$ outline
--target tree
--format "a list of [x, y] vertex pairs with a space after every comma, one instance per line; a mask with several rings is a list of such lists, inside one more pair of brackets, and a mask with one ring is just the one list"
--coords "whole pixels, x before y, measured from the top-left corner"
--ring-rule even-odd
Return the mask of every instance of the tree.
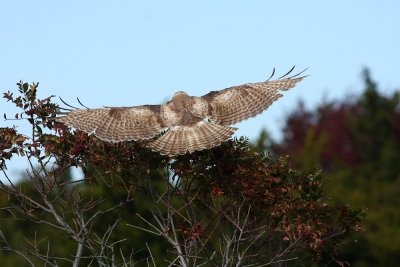
[[324, 188], [339, 202], [355, 206], [368, 208], [368, 218], [366, 222], [367, 233], [361, 235], [355, 234], [351, 237], [359, 241], [358, 246], [350, 246], [344, 249], [343, 254], [355, 266], [397, 266], [399, 259], [400, 242], [397, 237], [399, 235], [400, 211], [397, 204], [400, 200], [400, 195], [398, 191], [400, 184], [400, 95], [398, 91], [389, 97], [380, 93], [376, 84], [372, 79], [368, 70], [364, 70], [363, 75], [365, 89], [361, 95], [348, 100], [327, 102], [323, 103], [314, 110], [306, 110], [302, 104], [286, 119], [283, 142], [274, 145], [274, 151], [278, 153], [291, 154], [291, 163], [303, 170], [312, 167], [321, 168], [331, 181]]
[[[19, 82], [18, 87], [20, 95], [16, 97], [8, 91], [3, 96], [22, 110], [16, 118], [31, 125], [33, 133], [29, 136], [19, 133], [13, 128], [0, 128], [0, 168], [9, 182], [1, 181], [0, 186], [1, 191], [2, 217], [7, 219], [7, 223], [0, 226], [0, 235], [3, 257], [7, 258], [10, 265], [23, 260], [33, 266], [45, 264], [51, 266], [130, 266], [137, 263], [142, 265], [207, 266], [290, 265], [292, 261], [296, 266], [306, 257], [318, 260], [321, 255], [328, 255], [338, 263], [345, 264], [335, 258], [337, 247], [348, 233], [360, 230], [363, 213], [359, 210], [353, 210], [330, 203], [323, 192], [324, 177], [316, 170], [301, 172], [293, 170], [285, 157], [274, 160], [264, 153], [259, 153], [243, 138], [228, 141], [215, 148], [172, 158], [165, 157], [146, 149], [142, 143], [130, 142], [111, 144], [102, 142], [94, 136], [78, 131], [72, 131], [53, 120], [61, 108], [52, 101], [52, 97], [40, 100], [36, 98], [38, 85]], [[26, 180], [15, 185], [7, 172], [7, 162], [15, 155], [24, 156], [32, 164]], [[81, 167], [86, 178], [78, 181], [71, 178], [67, 171], [72, 167]], [[22, 235], [26, 242], [17, 242]]]

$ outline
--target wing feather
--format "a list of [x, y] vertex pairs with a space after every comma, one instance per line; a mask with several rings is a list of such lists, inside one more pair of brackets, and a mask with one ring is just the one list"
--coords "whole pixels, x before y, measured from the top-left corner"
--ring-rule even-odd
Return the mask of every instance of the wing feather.
[[211, 115], [209, 119], [222, 125], [230, 125], [260, 114], [279, 98], [282, 97], [281, 90], [286, 91], [294, 87], [299, 82], [305, 78], [306, 76], [295, 78], [291, 77], [270, 81], [245, 84], [228, 88], [220, 91], [213, 91], [201, 97], [210, 103], [211, 109]]
[[57, 121], [62, 122], [69, 126], [73, 127], [88, 133], [93, 133], [100, 139], [111, 142], [116, 142], [132, 140], [143, 140], [152, 138], [159, 133], [165, 128], [161, 121], [159, 114], [159, 105], [144, 105], [146, 106], [126, 107], [111, 107], [95, 109], [86, 109], [75, 110], [67, 114], [66, 116], [58, 118]]

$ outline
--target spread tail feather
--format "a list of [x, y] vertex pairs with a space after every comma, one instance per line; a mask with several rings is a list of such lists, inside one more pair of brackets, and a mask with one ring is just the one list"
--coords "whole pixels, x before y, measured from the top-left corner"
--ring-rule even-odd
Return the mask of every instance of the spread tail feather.
[[211, 148], [218, 145], [222, 142], [227, 140], [237, 129], [232, 127], [224, 126], [202, 121], [193, 126], [178, 126], [169, 130], [169, 131], [159, 138], [147, 144], [152, 150], [164, 155], [182, 155], [187, 152], [191, 153], [193, 152]]

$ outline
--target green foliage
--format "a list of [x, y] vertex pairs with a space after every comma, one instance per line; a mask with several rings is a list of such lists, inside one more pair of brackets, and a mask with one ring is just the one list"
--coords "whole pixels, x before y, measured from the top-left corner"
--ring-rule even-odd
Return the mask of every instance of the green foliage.
[[318, 166], [330, 177], [330, 182], [324, 187], [338, 203], [345, 203], [355, 207], [365, 207], [368, 211], [368, 217], [366, 223], [366, 233], [354, 234], [351, 238], [359, 241], [345, 247], [342, 255], [349, 260], [352, 266], [397, 266], [400, 259], [399, 255], [400, 247], [399, 237], [400, 211], [397, 204], [400, 200], [400, 100], [398, 91], [391, 96], [386, 96], [380, 93], [375, 82], [371, 78], [369, 73], [366, 69], [363, 74], [365, 89], [363, 93], [352, 101], [347, 100], [340, 102], [324, 103], [314, 110], [308, 112], [301, 106], [290, 115], [286, 123], [284, 138], [281, 144], [275, 144], [275, 152], [290, 154], [292, 163], [302, 169]]

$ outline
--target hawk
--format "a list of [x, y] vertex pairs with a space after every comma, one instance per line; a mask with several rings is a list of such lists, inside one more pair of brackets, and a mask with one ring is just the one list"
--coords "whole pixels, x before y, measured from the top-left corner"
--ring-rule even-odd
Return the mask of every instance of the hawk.
[[147, 105], [128, 107], [108, 107], [93, 109], [77, 109], [65, 114], [65, 116], [55, 119], [67, 125], [96, 136], [101, 140], [110, 142], [137, 141], [145, 141], [146, 146], [162, 155], [175, 156], [211, 148], [218, 145], [230, 138], [237, 128], [229, 126], [259, 114], [268, 108], [271, 104], [282, 96], [281, 91], [286, 91], [292, 88], [307, 76], [298, 77], [303, 71], [294, 76], [288, 77], [294, 67], [287, 74], [275, 80], [270, 80], [276, 69], [267, 81], [255, 83], [249, 83], [231, 87], [218, 91], [212, 91], [205, 95], [199, 97], [195, 96], [189, 96], [186, 92], [180, 91], [176, 92], [170, 101], [160, 105]]

